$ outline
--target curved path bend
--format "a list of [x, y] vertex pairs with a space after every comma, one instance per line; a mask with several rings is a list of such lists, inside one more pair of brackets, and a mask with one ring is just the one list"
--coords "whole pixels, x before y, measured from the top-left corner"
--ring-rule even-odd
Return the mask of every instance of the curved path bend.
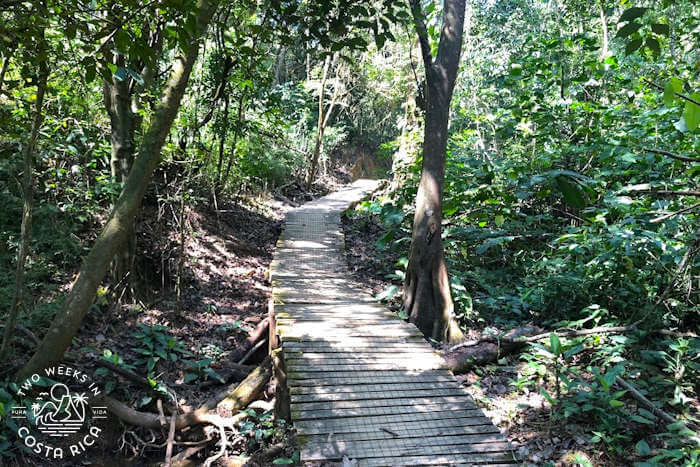
[[297, 431], [302, 465], [315, 465], [336, 462], [358, 466], [511, 464], [515, 462], [508, 442], [451, 374], [442, 359], [424, 339], [416, 327], [403, 321], [376, 301], [351, 279], [345, 256], [341, 217], [344, 210], [377, 188], [377, 181], [359, 180], [344, 189], [287, 212], [285, 229], [280, 238], [271, 268], [276, 329], [283, 351], [291, 402], [292, 422]]

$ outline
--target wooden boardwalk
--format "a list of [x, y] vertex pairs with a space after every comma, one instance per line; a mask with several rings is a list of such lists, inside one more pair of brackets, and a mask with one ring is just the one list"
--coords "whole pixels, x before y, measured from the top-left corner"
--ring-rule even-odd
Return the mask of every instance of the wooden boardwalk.
[[289, 212], [271, 268], [276, 329], [282, 348], [291, 403], [291, 418], [297, 431], [302, 463], [308, 465], [342, 462], [344, 458], [359, 466], [511, 464], [515, 462], [509, 444], [447, 369], [442, 359], [423, 338], [417, 328], [401, 320], [354, 284], [347, 269], [340, 216], [348, 206], [376, 188], [376, 182], [365, 180]]

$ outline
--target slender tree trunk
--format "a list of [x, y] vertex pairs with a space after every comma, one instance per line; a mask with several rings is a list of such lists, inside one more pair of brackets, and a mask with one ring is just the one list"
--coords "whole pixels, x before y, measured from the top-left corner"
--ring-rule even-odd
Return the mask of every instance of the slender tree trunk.
[[404, 289], [404, 306], [411, 322], [417, 325], [426, 335], [439, 340], [455, 341], [463, 338], [462, 334], [454, 318], [449, 280], [441, 238], [442, 204], [450, 104], [458, 70], [465, 11], [465, 0], [444, 0], [443, 23], [436, 59], [432, 57], [423, 14], [418, 0], [411, 0], [412, 11], [421, 47], [426, 74], [426, 107], [421, 178], [417, 195], [409, 262]]
[[[110, 134], [111, 150], [110, 164], [113, 183], [123, 185], [128, 177], [129, 171], [133, 163], [134, 153], [134, 144], [135, 116], [131, 109], [132, 101], [128, 78], [120, 80], [113, 76], [110, 82], [105, 82], [103, 86], [104, 103], [110, 119], [111, 135]], [[123, 247], [117, 251], [113, 259], [111, 274], [115, 283], [120, 283], [131, 273], [135, 251], [135, 233], [132, 228]], [[133, 276], [129, 276], [126, 287], [130, 296], [133, 292]], [[117, 55], [114, 60], [116, 65], [121, 67], [125, 66], [124, 56]]]
[[317, 130], [314, 147], [311, 159], [311, 163], [307, 179], [307, 191], [311, 187], [314, 178], [318, 163], [323, 136], [324, 126], [323, 127], [324, 117], [324, 108], [325, 88], [331, 57], [327, 56], [324, 63], [320, 85], [319, 94], [318, 117]]
[[216, 180], [216, 190], [219, 191], [222, 179], [222, 173], [224, 157], [225, 142], [228, 129], [229, 101], [229, 97], [224, 88], [224, 100], [223, 127], [221, 131], [220, 139], [219, 144], [219, 151], [217, 167]]
[[609, 55], [609, 35], [606, 15], [605, 10], [604, 0], [599, 0], [598, 3], [601, 23], [602, 39], [602, 43], [601, 58], [606, 59]]
[[85, 260], [61, 311], [55, 317], [47, 333], [31, 358], [16, 377], [21, 380], [47, 366], [58, 362], [69, 347], [93, 301], [98, 287], [104, 278], [112, 258], [125, 241], [160, 157], [161, 150], [178, 111], [193, 66], [197, 58], [200, 41], [212, 16], [216, 0], [199, 0], [197, 4], [198, 12], [195, 32], [188, 37], [186, 45], [176, 58], [161, 100], [155, 109], [151, 125], [144, 135], [139, 152], [110, 217]]
[[2, 92], [2, 88], [4, 83], [4, 78], [10, 63], [11, 55], [6, 55], [3, 60], [2, 65], [0, 68], [0, 93]]
[[[23, 195], [24, 201], [19, 248], [17, 254], [17, 258], [14, 294], [0, 347], [0, 361], [6, 360], [9, 350], [19, 312], [23, 302], [25, 265], [29, 250], [31, 234], [34, 189], [33, 185], [34, 181], [33, 173], [35, 152], [39, 133], [44, 118], [43, 107], [49, 71], [45, 60], [40, 60], [39, 65], [39, 78], [37, 84], [35, 107], [30, 137], [23, 151]], [[6, 57], [0, 77], [4, 74], [9, 57]], [[41, 34], [43, 41], [43, 30]]]
[[236, 126], [234, 132], [230, 156], [228, 160], [224, 176], [224, 183], [228, 180], [230, 173], [231, 167], [236, 155], [236, 150], [238, 139], [240, 135], [240, 130], [244, 117], [244, 108], [245, 94], [241, 94], [239, 98], [237, 114]]

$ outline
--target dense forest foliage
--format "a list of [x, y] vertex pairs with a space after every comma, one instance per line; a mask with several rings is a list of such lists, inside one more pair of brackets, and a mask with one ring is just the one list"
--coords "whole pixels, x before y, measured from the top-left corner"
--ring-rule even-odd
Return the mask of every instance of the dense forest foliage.
[[[427, 56], [442, 58], [441, 28], [455, 2], [243, 0], [154, 0], [32, 1], [0, 0], [0, 317], [2, 324], [0, 415], [8, 422], [0, 436], [0, 459], [31, 462], [29, 451], [17, 438], [8, 410], [19, 402], [16, 382], [63, 358], [93, 367], [115, 397], [150, 413], [169, 401], [167, 388], [182, 387], [190, 405], [207, 398], [205, 389], [238, 377], [226, 362], [239, 360], [265, 311], [269, 284], [265, 272], [283, 211], [358, 178], [387, 178], [385, 189], [347, 214], [348, 236], [377, 288], [377, 297], [422, 329], [411, 287], [421, 264], [411, 246], [420, 225], [416, 199], [429, 147], [425, 126], [434, 99]], [[576, 426], [583, 442], [549, 450], [524, 441], [523, 460], [537, 464], [698, 465], [698, 406], [700, 282], [700, 90], [700, 7], [690, 0], [635, 1], [477, 0], [466, 3], [456, 82], [440, 108], [448, 119], [439, 236], [449, 279], [439, 301], [457, 328], [425, 333], [475, 379], [504, 374], [507, 388], [495, 399], [481, 401], [487, 409], [512, 408], [502, 427], [566, 437], [562, 427]], [[265, 411], [252, 414], [232, 452], [249, 456], [282, 439], [289, 445], [260, 462], [293, 463], [299, 458], [284, 426]], [[529, 330], [518, 344], [475, 367], [460, 352], [487, 340], [499, 343], [510, 330]], [[126, 457], [153, 455], [161, 461], [166, 434], [145, 443], [124, 434], [105, 450]], [[146, 376], [146, 388], [119, 390], [119, 371]], [[534, 421], [522, 416], [533, 393], [547, 409]], [[458, 333], [468, 341], [458, 345], [437, 342]]]

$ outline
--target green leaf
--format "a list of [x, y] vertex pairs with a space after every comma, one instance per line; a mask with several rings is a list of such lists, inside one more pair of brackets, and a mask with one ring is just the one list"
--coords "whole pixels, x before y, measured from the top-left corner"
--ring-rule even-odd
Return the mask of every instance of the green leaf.
[[521, 76], [522, 74], [522, 65], [516, 63], [512, 63], [514, 64], [511, 64], [509, 73], [513, 76]]
[[561, 343], [557, 335], [553, 332], [551, 333], [550, 334], [550, 343], [552, 351], [553, 354], [557, 355], [557, 356], [561, 354]]
[[655, 56], [658, 56], [660, 53], [660, 45], [658, 40], [652, 37], [647, 37], [646, 42], [646, 46], [652, 51]]
[[290, 458], [278, 458], [273, 461], [273, 464], [278, 465], [283, 465], [292, 464], [295, 462]]
[[648, 455], [651, 451], [650, 447], [649, 446], [644, 440], [640, 440], [635, 446], [636, 453], [640, 455], [640, 456], [644, 456]]
[[618, 21], [619, 22], [631, 21], [642, 16], [649, 9], [642, 7], [633, 7], [624, 11], [620, 17]]
[[[686, 125], [689, 131], [693, 131], [697, 128], [700, 123], [700, 106], [692, 102], [686, 102], [683, 114], [683, 116]], [[690, 97], [697, 102], [700, 101], [700, 93], [693, 93]]]
[[634, 415], [630, 416], [630, 419], [639, 423], [645, 424], [648, 425], [654, 425], [654, 422], [651, 421], [645, 418], [641, 417], [637, 415]]
[[555, 180], [558, 187], [562, 194], [566, 203], [573, 207], [582, 208], [586, 206], [585, 197], [583, 191], [579, 185], [563, 176], [558, 176]]
[[390, 285], [382, 292], [375, 297], [375, 300], [381, 301], [384, 300], [389, 300], [398, 293], [399, 289], [398, 286], [394, 285]]
[[638, 49], [642, 44], [642, 40], [640, 37], [639, 39], [635, 39], [627, 43], [626, 47], [625, 48], [625, 54], [628, 55], [632, 53]]
[[634, 22], [630, 22], [618, 30], [616, 36], [618, 38], [623, 38], [627, 37], [636, 32], [643, 26], [639, 23]]
[[119, 81], [125, 81], [128, 77], [128, 73], [126, 68], [124, 67], [118, 67], [116, 71], [114, 73], [114, 78]]
[[142, 77], [135, 71], [127, 67], [125, 69], [128, 74], [135, 80], [137, 84], [143, 86], [145, 83]]
[[198, 375], [193, 373], [186, 373], [184, 376], [184, 382], [187, 383], [191, 382], [197, 379], [198, 377]]
[[[675, 89], [673, 81], [675, 80], [679, 81], [676, 77], [672, 77], [666, 85], [664, 89], [664, 102], [667, 107], [671, 107], [675, 101], [676, 97], [674, 92], [680, 92]], [[681, 87], [682, 90], [682, 84]]]
[[624, 405], [623, 402], [622, 402], [618, 400], [612, 399], [609, 403], [611, 407], [615, 408], [620, 407]]
[[651, 25], [651, 27], [652, 31], [657, 34], [661, 35], [668, 36], [670, 32], [670, 28], [668, 24], [659, 23], [655, 23]]

